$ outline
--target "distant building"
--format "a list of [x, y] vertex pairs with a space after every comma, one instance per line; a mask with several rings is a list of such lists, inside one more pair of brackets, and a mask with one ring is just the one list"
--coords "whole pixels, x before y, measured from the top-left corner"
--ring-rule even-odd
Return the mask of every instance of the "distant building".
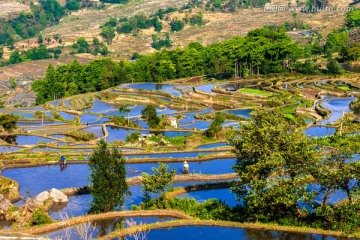
[[178, 127], [176, 118], [172, 117], [169, 117], [169, 119], [171, 127], [175, 128], [179, 128]]

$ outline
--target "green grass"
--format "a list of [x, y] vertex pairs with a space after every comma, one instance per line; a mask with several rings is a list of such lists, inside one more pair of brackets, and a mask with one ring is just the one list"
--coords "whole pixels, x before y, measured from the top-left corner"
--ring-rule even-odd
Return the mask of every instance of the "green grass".
[[284, 114], [285, 118], [286, 118], [290, 120], [295, 120], [295, 117], [291, 114]]
[[351, 91], [351, 89], [347, 86], [338, 86], [338, 90], [339, 89], [346, 91]]
[[256, 94], [266, 96], [270, 96], [273, 95], [267, 92], [262, 91], [257, 89], [247, 88], [243, 88], [238, 91], [244, 93]]
[[284, 107], [280, 108], [281, 112], [283, 112], [285, 114], [293, 114], [295, 113], [298, 106], [298, 104], [291, 104], [289, 105], [288, 105]]

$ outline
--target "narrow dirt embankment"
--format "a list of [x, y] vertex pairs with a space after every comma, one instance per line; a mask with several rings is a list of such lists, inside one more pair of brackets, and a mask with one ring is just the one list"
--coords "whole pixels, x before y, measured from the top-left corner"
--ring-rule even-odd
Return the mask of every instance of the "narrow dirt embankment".
[[139, 211], [131, 211], [111, 212], [99, 214], [89, 215], [82, 216], [73, 218], [63, 221], [50, 224], [43, 226], [36, 227], [25, 229], [21, 229], [12, 232], [19, 232], [29, 234], [38, 235], [59, 230], [65, 228], [72, 226], [81, 224], [92, 221], [98, 221], [115, 218], [144, 217], [154, 217], [158, 216], [163, 217], [171, 217], [179, 219], [192, 219], [192, 217], [183, 213], [183, 212], [175, 210], [141, 210]]
[[[176, 175], [174, 178], [174, 182], [204, 182], [219, 181], [223, 181], [234, 180], [238, 178], [238, 174], [236, 173], [231, 173], [227, 174], [217, 174], [219, 175], [211, 174], [206, 175], [204, 174], [194, 174], [180, 175]], [[70, 196], [85, 194], [90, 194], [90, 187], [88, 186], [84, 186], [82, 187], [67, 188], [61, 190], [65, 195]], [[130, 178], [127, 179], [127, 182], [130, 186], [139, 185], [142, 183], [142, 178], [143, 177], [139, 176], [138, 177], [134, 177]]]
[[217, 183], [201, 184], [200, 184], [189, 186], [176, 188], [174, 191], [165, 193], [166, 198], [172, 198], [178, 196], [178, 195], [190, 192], [199, 191], [209, 190], [216, 189], [229, 188], [235, 185], [237, 183], [233, 182], [221, 182]]
[[[183, 158], [132, 158], [126, 159], [126, 164], [145, 163], [157, 163], [162, 162], [166, 163], [181, 162], [187, 161], [188, 162], [202, 162], [221, 159], [225, 160], [236, 157], [234, 154], [225, 154], [223, 155], [218, 155], [201, 157], [201, 158], [197, 157], [193, 158], [189, 157]], [[35, 167], [40, 166], [46, 166], [57, 165], [60, 163], [57, 161], [49, 161], [45, 158], [23, 158], [21, 159], [13, 159], [3, 160], [4, 169], [19, 168]], [[68, 160], [66, 164], [86, 164], [89, 162], [86, 160]], [[79, 156], [74, 154], [61, 154], [66, 157], [71, 156]], [[149, 156], [154, 154], [143, 153], [143, 155], [148, 154]], [[58, 156], [59, 154], [53, 155]]]
[[262, 231], [266, 230], [271, 231], [279, 231], [296, 233], [313, 234], [341, 237], [347, 238], [348, 236], [341, 232], [333, 231], [322, 230], [318, 229], [301, 227], [295, 227], [274, 225], [259, 223], [249, 223], [229, 222], [223, 221], [205, 220], [189, 219], [180, 220], [163, 222], [157, 222], [152, 224], [138, 225], [134, 227], [122, 229], [118, 231], [113, 232], [105, 236], [97, 239], [100, 240], [107, 240], [124, 237], [130, 235], [137, 233], [156, 229], [160, 229], [176, 227], [191, 226], [215, 226], [219, 227], [240, 228], [256, 230]]

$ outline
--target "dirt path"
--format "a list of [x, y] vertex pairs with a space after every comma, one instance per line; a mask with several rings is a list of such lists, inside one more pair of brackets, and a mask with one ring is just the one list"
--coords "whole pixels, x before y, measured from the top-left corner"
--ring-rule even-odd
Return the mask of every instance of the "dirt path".
[[221, 221], [207, 220], [185, 219], [187, 220], [182, 220], [163, 222], [158, 222], [151, 224], [141, 225], [135, 226], [137, 227], [128, 228], [113, 232], [105, 236], [97, 239], [100, 240], [108, 240], [116, 238], [119, 238], [136, 233], [147, 231], [155, 229], [160, 229], [176, 227], [187, 226], [216, 226], [220, 227], [241, 228], [263, 231], [263, 230], [282, 231], [296, 233], [300, 233], [325, 235], [341, 237], [349, 237], [340, 232], [332, 231], [328, 231], [310, 228], [292, 227], [274, 225], [257, 223], [245, 223], [231, 222]]
[[[236, 173], [230, 173], [226, 174], [210, 174], [206, 175], [202, 174], [194, 174], [180, 175], [176, 175], [174, 178], [174, 182], [204, 182], [219, 181], [223, 181], [234, 180], [238, 178], [238, 174]], [[79, 187], [62, 189], [59, 191], [62, 191], [65, 195], [70, 196], [85, 194], [90, 194], [90, 191], [89, 186], [82, 186], [84, 187]], [[142, 182], [142, 177], [140, 176], [136, 176], [138, 177], [127, 178], [127, 182], [129, 186], [140, 185]]]
[[158, 216], [163, 217], [171, 217], [181, 219], [192, 219], [192, 217], [183, 213], [183, 212], [175, 210], [142, 210], [138, 211], [132, 211], [110, 212], [101, 214], [89, 215], [82, 216], [73, 218], [63, 221], [50, 224], [43, 226], [26, 229], [21, 229], [12, 232], [19, 232], [29, 234], [38, 235], [59, 230], [65, 228], [72, 226], [81, 224], [92, 221], [97, 221], [115, 218], [136, 217], [154, 217]]

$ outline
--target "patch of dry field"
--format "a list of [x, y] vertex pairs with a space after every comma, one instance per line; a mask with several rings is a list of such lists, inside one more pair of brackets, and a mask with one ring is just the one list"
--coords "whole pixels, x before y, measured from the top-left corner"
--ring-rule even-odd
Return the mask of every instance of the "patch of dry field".
[[6, 81], [10, 78], [13, 77], [21, 81], [32, 81], [44, 77], [45, 72], [49, 64], [51, 64], [56, 67], [65, 64], [71, 63], [75, 58], [81, 63], [86, 63], [92, 60], [86, 57], [67, 56], [60, 59], [51, 59], [26, 62], [18, 64], [0, 68], [0, 82]]
[[[284, 22], [293, 20], [292, 12], [266, 13], [261, 9], [244, 9], [234, 13], [220, 13], [204, 12], [204, 20], [208, 23], [200, 27], [192, 27], [188, 26], [183, 30], [177, 33], [172, 33], [171, 37], [173, 41], [174, 48], [187, 46], [190, 42], [197, 41], [205, 45], [229, 39], [234, 36], [243, 36], [250, 30], [272, 24], [280, 24]], [[82, 36], [91, 39], [99, 35], [100, 31], [99, 27], [111, 17], [119, 18], [124, 16], [128, 17], [137, 14], [143, 14], [148, 15], [155, 12], [158, 8], [164, 8], [172, 6], [181, 6], [185, 2], [178, 0], [171, 0], [161, 1], [159, 0], [147, 1], [136, 0], [125, 6], [119, 5], [110, 5], [107, 9], [103, 10], [84, 9], [65, 17], [60, 24], [48, 28], [44, 31], [44, 35], [52, 35], [58, 33], [67, 46], [72, 44], [78, 38]], [[148, 53], [154, 52], [150, 45], [152, 41], [151, 35], [155, 33], [153, 29], [141, 30], [136, 36], [131, 35], [117, 34], [112, 45], [109, 46], [109, 50], [113, 52], [112, 57], [127, 57], [131, 56], [133, 52]], [[315, 14], [298, 13], [297, 19], [303, 21], [315, 29], [321, 28], [320, 32], [325, 36], [335, 28], [341, 27], [344, 21], [345, 12], [324, 12]], [[339, 6], [347, 6], [352, 0], [346, 0], [336, 1], [334, 0], [329, 3]], [[181, 19], [185, 17], [185, 13], [173, 13], [168, 17]], [[287, 5], [287, 1], [283, 0], [276, 0], [273, 4], [283, 5]], [[165, 21], [163, 32], [168, 32], [170, 27]], [[298, 32], [293, 32], [289, 34], [295, 39], [299, 38]], [[200, 9], [195, 9], [190, 15], [196, 13]]]
[[16, 17], [20, 12], [24, 11], [28, 11], [30, 10], [29, 5], [22, 2], [21, 3], [17, 1], [13, 0], [1, 0], [0, 3], [0, 18], [5, 18]]

